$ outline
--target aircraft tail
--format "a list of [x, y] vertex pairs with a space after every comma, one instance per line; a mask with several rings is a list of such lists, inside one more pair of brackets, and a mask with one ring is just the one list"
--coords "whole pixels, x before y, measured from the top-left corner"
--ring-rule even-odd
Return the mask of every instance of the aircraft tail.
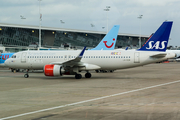
[[150, 38], [140, 49], [137, 50], [142, 51], [160, 51], [165, 52], [166, 50], [169, 38], [172, 26], [172, 23], [174, 22], [170, 21], [165, 21], [158, 29]]
[[113, 27], [106, 35], [101, 41], [95, 48], [89, 50], [114, 50], [116, 42], [119, 29], [120, 25], [114, 25]]

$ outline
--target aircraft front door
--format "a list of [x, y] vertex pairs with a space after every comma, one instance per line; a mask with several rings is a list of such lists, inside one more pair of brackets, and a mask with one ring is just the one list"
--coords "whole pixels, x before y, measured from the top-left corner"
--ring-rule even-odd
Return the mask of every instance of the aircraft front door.
[[27, 53], [25, 52], [23, 52], [21, 56], [21, 61], [22, 63], [26, 63], [26, 57]]
[[134, 63], [140, 63], [140, 53], [139, 52], [135, 52], [134, 57]]

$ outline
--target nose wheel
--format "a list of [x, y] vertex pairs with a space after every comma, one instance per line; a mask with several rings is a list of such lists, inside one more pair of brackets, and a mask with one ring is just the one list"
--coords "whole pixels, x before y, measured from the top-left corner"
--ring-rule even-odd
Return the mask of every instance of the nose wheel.
[[27, 78], [30, 76], [27, 74], [25, 74], [24, 77]]
[[26, 75], [25, 73], [24, 78], [28, 78], [29, 77], [28, 73], [29, 69], [26, 70]]

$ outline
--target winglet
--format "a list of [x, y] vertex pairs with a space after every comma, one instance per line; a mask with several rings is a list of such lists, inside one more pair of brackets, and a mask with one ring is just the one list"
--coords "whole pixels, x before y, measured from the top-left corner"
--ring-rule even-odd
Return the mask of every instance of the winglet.
[[86, 49], [86, 46], [85, 46], [79, 55], [78, 58], [82, 58], [84, 53]]
[[172, 21], [165, 21], [159, 28], [152, 36], [139, 50], [140, 51], [158, 51], [165, 52], [166, 50], [169, 38], [172, 26], [173, 21], [172, 23]]

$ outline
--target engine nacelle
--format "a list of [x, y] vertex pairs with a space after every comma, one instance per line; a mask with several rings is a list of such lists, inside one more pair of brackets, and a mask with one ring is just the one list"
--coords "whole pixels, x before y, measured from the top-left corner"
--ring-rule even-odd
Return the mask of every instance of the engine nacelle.
[[57, 65], [50, 64], [46, 65], [44, 67], [44, 72], [45, 76], [61, 76], [66, 73], [65, 72], [64, 68], [60, 65]]

